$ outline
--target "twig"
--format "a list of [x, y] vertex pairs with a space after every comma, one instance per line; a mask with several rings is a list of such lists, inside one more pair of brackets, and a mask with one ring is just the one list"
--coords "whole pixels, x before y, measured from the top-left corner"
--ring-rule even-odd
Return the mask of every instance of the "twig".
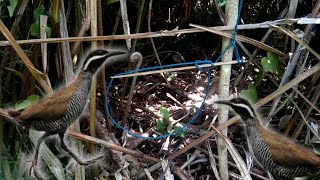
[[[167, 30], [163, 31], [159, 31], [150, 33], [140, 33], [128, 35], [116, 35], [108, 36], [86, 37], [80, 37], [58, 38], [38, 39], [24, 40], [20, 40], [16, 42], [19, 44], [23, 44], [46, 43], [53, 43], [62, 42], [69, 41], [67, 42], [86, 41], [94, 41], [111, 40], [134, 39], [157, 37], [174, 36], [180, 34], [187, 34], [192, 33], [205, 32], [206, 31], [201, 29], [195, 28], [191, 28], [193, 29], [187, 29], [167, 31]], [[238, 25], [238, 30], [256, 29], [265, 28], [271, 28], [270, 24], [274, 25], [291, 24], [297, 22], [297, 19], [289, 20], [285, 19], [281, 19], [281, 20], [272, 21], [268, 21], [261, 23], [252, 24]], [[215, 27], [210, 27], [210, 29], [222, 31], [229, 31], [234, 29], [234, 26], [217, 26]], [[11, 44], [7, 41], [0, 41], [0, 46], [6, 46]]]
[[67, 130], [66, 134], [68, 134], [68, 135], [81, 140], [88, 141], [101, 146], [115, 150], [137, 157], [141, 159], [143, 159], [154, 162], [159, 162], [160, 160], [156, 158], [149, 155], [144, 154], [140, 152], [136, 151], [120, 146], [113, 143], [108, 142], [97, 138], [86, 135], [75, 131], [69, 130]]
[[[174, 68], [166, 69], [156, 70], [152, 71], [142, 72], [131, 74], [117, 76], [113, 76], [110, 78], [118, 78], [131, 77], [136, 76], [147, 75], [161, 73], [166, 72], [179, 71], [192, 69], [196, 69], [198, 67], [194, 66], [187, 66], [185, 67]], [[219, 66], [229, 64], [236, 64], [239, 62], [237, 61], [232, 61], [230, 62], [221, 62], [213, 63], [213, 66]], [[212, 64], [201, 64], [203, 65], [199, 65], [197, 66], [201, 68], [212, 67]], [[247, 61], [242, 61], [245, 62]]]
[[[274, 52], [275, 53], [282, 56], [286, 56], [284, 53], [266, 44], [262, 43], [261, 42], [251, 38], [245, 36], [239, 35], [238, 34], [235, 38], [236, 41], [241, 41], [246, 43], [251, 44], [265, 50]], [[213, 29], [214, 28], [205, 27], [207, 26], [202, 26], [194, 24], [188, 24], [192, 27], [194, 27], [205, 30], [208, 32], [219, 35], [224, 37], [231, 38], [233, 37], [232, 33], [225, 32]]]
[[[85, 1], [86, 7], [86, 9], [84, 21], [82, 25], [80, 30], [79, 31], [77, 36], [79, 37], [83, 37], [86, 31], [89, 29], [90, 25], [90, 9], [91, 11], [90, 6], [90, 1], [88, 0]], [[71, 52], [73, 58], [77, 53], [79, 49], [80, 45], [80, 43], [82, 42], [78, 41], [74, 43], [72, 47], [72, 51]]]

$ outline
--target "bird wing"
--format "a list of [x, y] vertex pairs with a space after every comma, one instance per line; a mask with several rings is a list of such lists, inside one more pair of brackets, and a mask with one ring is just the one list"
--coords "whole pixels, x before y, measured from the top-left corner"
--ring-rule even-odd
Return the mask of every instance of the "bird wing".
[[62, 118], [66, 110], [70, 100], [70, 97], [73, 95], [77, 88], [80, 83], [80, 82], [76, 80], [71, 84], [57, 91], [51, 95], [48, 96], [43, 98], [36, 103], [29, 106], [24, 109], [17, 111], [12, 111], [8, 112], [11, 116], [15, 118], [18, 122], [23, 123], [27, 123], [31, 121], [43, 120], [44, 121], [54, 121]]
[[261, 124], [259, 128], [257, 125], [257, 129], [261, 134], [268, 144], [270, 150], [272, 154], [272, 160], [276, 163], [285, 167], [293, 168], [297, 166], [303, 165], [304, 166], [320, 166], [320, 157], [317, 155], [312, 151], [300, 145], [295, 143], [290, 140], [283, 137], [279, 137], [279, 135], [275, 134], [275, 133], [265, 129]]

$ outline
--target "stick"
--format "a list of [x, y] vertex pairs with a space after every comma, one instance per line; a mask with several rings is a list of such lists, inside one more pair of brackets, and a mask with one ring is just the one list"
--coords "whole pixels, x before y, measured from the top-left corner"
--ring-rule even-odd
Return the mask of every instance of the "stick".
[[[131, 77], [136, 76], [147, 75], [161, 73], [166, 72], [179, 71], [192, 69], [196, 69], [197, 67], [197, 66], [191, 66], [188, 66], [184, 67], [173, 68], [165, 69], [155, 70], [153, 71], [141, 72], [130, 74], [115, 76], [110, 77], [113, 78], [118, 78]], [[218, 66], [230, 64], [236, 64], [239, 62], [237, 61], [232, 61], [230, 62], [221, 62], [213, 63], [213, 66]], [[208, 67], [212, 67], [212, 64], [201, 64], [203, 65], [198, 65], [198, 68], [199, 67], [204, 68]], [[244, 62], [247, 62], [243, 60], [241, 60]]]

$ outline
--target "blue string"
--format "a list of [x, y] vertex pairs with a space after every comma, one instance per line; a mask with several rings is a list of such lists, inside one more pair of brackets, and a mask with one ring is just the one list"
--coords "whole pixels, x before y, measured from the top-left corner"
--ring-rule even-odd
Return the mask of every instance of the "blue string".
[[[144, 139], [154, 140], [159, 139], [163, 139], [173, 135], [176, 135], [180, 133], [184, 130], [191, 124], [195, 121], [195, 120], [200, 114], [203, 108], [209, 92], [210, 90], [210, 86], [211, 80], [210, 76], [211, 74], [209, 69], [206, 69], [205, 71], [207, 75], [208, 80], [208, 84], [204, 98], [201, 105], [195, 114], [183, 127], [164, 135], [148, 137], [144, 136], [131, 132], [127, 129], [122, 126], [117, 122], [115, 120], [112, 116], [109, 109], [108, 96], [109, 91], [111, 86], [114, 79], [111, 79], [108, 86], [106, 90], [105, 102], [106, 106], [106, 112], [109, 118], [116, 126], [124, 131], [129, 134], [137, 138]], [[214, 64], [211, 60], [197, 60], [194, 62], [189, 62], [166, 65], [161, 66], [149, 67], [133, 70], [117, 74], [116, 76], [131, 74], [139, 72], [143, 72], [153, 70], [169, 68], [184, 66], [192, 65], [196, 66], [199, 71], [203, 71], [205, 69], [201, 67], [198, 65], [205, 64], [210, 64], [213, 68]], [[232, 37], [228, 45], [216, 60], [215, 62], [216, 62], [221, 59], [221, 58], [230, 47], [232, 46], [234, 47], [234, 51], [238, 64], [244, 63], [240, 57], [238, 49], [236, 45], [236, 43], [235, 39], [239, 21], [240, 17], [243, 0], [240, 0], [239, 4], [239, 8], [237, 17], [237, 21], [233, 32]]]
[[[139, 72], [143, 72], [152, 70], [163, 69], [177, 67], [190, 65], [194, 65], [196, 63], [192, 62], [184, 62], [186, 63], [181, 63], [166, 65], [159, 66], [149, 67], [138, 69], [133, 70], [121, 73], [120, 73], [114, 76], [119, 76], [124, 75], [131, 74]], [[203, 64], [208, 64], [206, 63], [200, 63]]]
[[[182, 128], [178, 128], [178, 129], [170, 133], [163, 135], [152, 137], [147, 137], [131, 132], [127, 129], [119, 124], [119, 123], [115, 121], [110, 112], [109, 108], [108, 97], [107, 95], [110, 89], [112, 83], [114, 79], [111, 79], [108, 86], [106, 90], [105, 105], [106, 103], [106, 112], [109, 118], [116, 126], [124, 131], [130, 135], [131, 135], [137, 138], [144, 139], [156, 140], [157, 139], [163, 139], [173, 135], [177, 135], [178, 134], [184, 130], [191, 124], [195, 121], [195, 120], [200, 114], [203, 108], [209, 92], [210, 88], [210, 84], [211, 80], [210, 76], [211, 74], [209, 69], [206, 70], [208, 81], [208, 85], [206, 91], [205, 96], [200, 107], [195, 114]], [[209, 60], [202, 60], [204, 61], [197, 60], [196, 62], [188, 63], [181, 63], [169, 65], [164, 66], [167, 68], [177, 67], [177, 65], [182, 65], [186, 64], [191, 65], [189, 64], [195, 65], [201, 69], [204, 69], [198, 66], [200, 64], [209, 64], [213, 65], [213, 63]], [[133, 70], [115, 75], [117, 76], [139, 72], [144, 72], [142, 71], [150, 70], [149, 66], [148, 68], [145, 68]], [[157, 66], [155, 67], [151, 67], [152, 70], [162, 68], [162, 66]]]
[[234, 51], [238, 64], [242, 64], [243, 62], [243, 61], [240, 56], [239, 53], [238, 49], [236, 45], [236, 39], [235, 41], [237, 31], [240, 18], [241, 11], [243, 0], [240, 0], [239, 5], [237, 19], [235, 27], [233, 31], [232, 37], [228, 45], [227, 46], [216, 60], [215, 62], [219, 61], [228, 49], [232, 46], [234, 47]]

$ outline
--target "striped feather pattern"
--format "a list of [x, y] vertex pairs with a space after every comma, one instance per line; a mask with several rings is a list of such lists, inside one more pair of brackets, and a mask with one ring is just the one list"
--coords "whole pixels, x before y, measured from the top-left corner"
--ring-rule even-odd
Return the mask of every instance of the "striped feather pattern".
[[[278, 179], [288, 179], [288, 178], [292, 179], [295, 177], [301, 177], [309, 175], [314, 175], [318, 173], [319, 173], [319, 171], [318, 167], [304, 166], [302, 165], [290, 167], [286, 167], [274, 162], [274, 158], [269, 146], [265, 139], [259, 131], [260, 127], [261, 129], [263, 128], [259, 121], [255, 121], [252, 119], [253, 120], [246, 121], [246, 131], [249, 144], [250, 145], [252, 146], [253, 153], [258, 162], [264, 167], [272, 174]], [[286, 152], [289, 153], [291, 152]]]
[[88, 96], [90, 90], [92, 73], [88, 72], [81, 74], [82, 79], [78, 87], [70, 98], [67, 108], [67, 109], [61, 119], [60, 119], [53, 121], [41, 120], [37, 120], [31, 121], [31, 126], [40, 131], [51, 131], [59, 133], [60, 132], [64, 132], [81, 114], [85, 106]]
[[235, 112], [239, 115], [245, 124], [245, 128], [249, 149], [252, 155], [254, 155], [257, 161], [277, 179], [292, 179], [295, 177], [302, 177], [307, 176], [320, 175], [320, 157], [311, 150], [300, 145], [282, 136], [267, 129], [261, 125], [260, 121], [254, 110], [253, 106], [246, 100], [242, 98], [235, 98], [228, 101], [215, 101], [219, 104], [224, 104], [232, 107]]

